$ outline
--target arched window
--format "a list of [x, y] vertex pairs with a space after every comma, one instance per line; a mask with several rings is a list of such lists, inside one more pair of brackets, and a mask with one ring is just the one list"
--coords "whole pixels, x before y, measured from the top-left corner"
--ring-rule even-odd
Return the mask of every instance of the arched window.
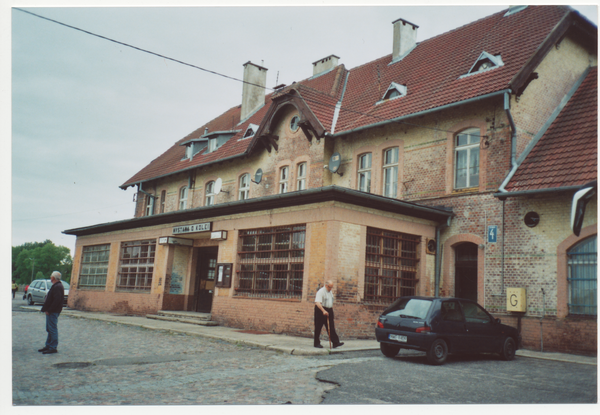
[[304, 162], [297, 165], [297, 185], [296, 190], [305, 190], [306, 188], [306, 166], [307, 166], [306, 162]]
[[580, 242], [567, 252], [568, 270], [569, 304], [569, 314], [597, 315], [597, 234]]
[[205, 206], [210, 206], [214, 205], [215, 199], [214, 189], [215, 181], [211, 181], [207, 183], [205, 193]]
[[285, 166], [280, 169], [279, 191], [279, 193], [286, 193], [288, 192], [289, 166]]
[[164, 213], [165, 211], [165, 207], [166, 191], [164, 190], [161, 191], [160, 202], [160, 213]]
[[146, 195], [146, 203], [145, 216], [149, 216], [153, 215], [154, 211], [154, 196], [150, 195]]
[[187, 186], [185, 186], [180, 189], [179, 196], [179, 210], [183, 210], [186, 209], [187, 203], [188, 194], [188, 190]]
[[370, 192], [371, 179], [371, 175], [372, 153], [366, 153], [359, 156], [358, 163], [358, 177], [357, 184], [358, 190], [365, 192]]
[[479, 185], [479, 155], [480, 132], [478, 128], [473, 128], [464, 131], [456, 135], [454, 139], [455, 151], [455, 189], [475, 187]]
[[239, 186], [239, 191], [238, 200], [245, 200], [249, 198], [250, 179], [250, 175], [246, 173], [241, 176], [240, 175]]
[[399, 147], [393, 147], [384, 151], [383, 158], [383, 196], [395, 198], [397, 197], [398, 178], [398, 161]]

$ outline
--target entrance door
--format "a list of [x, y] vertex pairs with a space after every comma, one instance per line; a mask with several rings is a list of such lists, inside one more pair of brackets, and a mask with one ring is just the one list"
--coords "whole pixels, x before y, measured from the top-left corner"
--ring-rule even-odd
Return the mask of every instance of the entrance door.
[[477, 262], [478, 248], [476, 244], [470, 243], [465, 243], [456, 247], [455, 251], [456, 255], [455, 260], [455, 296], [459, 298], [469, 299], [477, 302]]
[[215, 284], [215, 277], [217, 262], [218, 248], [203, 248], [205, 249], [198, 249], [196, 270], [195, 311], [198, 312], [210, 313], [212, 305], [212, 301]]

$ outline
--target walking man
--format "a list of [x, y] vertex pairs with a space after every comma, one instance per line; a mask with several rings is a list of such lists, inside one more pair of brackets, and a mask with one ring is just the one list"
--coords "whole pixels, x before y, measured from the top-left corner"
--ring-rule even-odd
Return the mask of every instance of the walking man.
[[18, 290], [18, 285], [17, 285], [15, 280], [13, 280], [11, 289], [12, 291], [12, 296], [14, 300], [15, 296], [15, 295]]
[[61, 275], [59, 271], [54, 271], [51, 276], [52, 285], [47, 294], [46, 299], [42, 308], [41, 311], [46, 313], [46, 330], [48, 334], [45, 347], [37, 351], [47, 354], [57, 353], [58, 339], [58, 330], [57, 326], [58, 318], [62, 310], [64, 298], [64, 288], [61, 282]]
[[315, 326], [314, 337], [314, 348], [324, 348], [320, 343], [320, 336], [323, 325], [329, 328], [328, 332], [334, 349], [341, 346], [345, 343], [339, 341], [339, 338], [336, 333], [334, 323], [333, 300], [333, 295], [331, 291], [333, 287], [333, 282], [329, 279], [325, 285], [325, 286], [318, 290], [315, 298], [314, 321]]

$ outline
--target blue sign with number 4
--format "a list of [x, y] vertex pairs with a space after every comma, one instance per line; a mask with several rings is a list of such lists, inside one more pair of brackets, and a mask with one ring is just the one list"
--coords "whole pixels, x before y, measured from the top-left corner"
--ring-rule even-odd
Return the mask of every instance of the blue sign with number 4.
[[497, 225], [492, 225], [488, 226], [488, 243], [496, 243], [497, 241], [497, 237], [498, 229]]

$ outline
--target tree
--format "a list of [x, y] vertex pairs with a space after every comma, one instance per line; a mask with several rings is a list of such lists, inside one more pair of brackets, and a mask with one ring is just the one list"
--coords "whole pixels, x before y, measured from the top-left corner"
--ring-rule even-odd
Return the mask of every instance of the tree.
[[[27, 243], [16, 247], [12, 247], [12, 278], [20, 284], [25, 284], [30, 283], [32, 279], [38, 278], [39, 273], [43, 274], [43, 278], [50, 278], [50, 274], [54, 271], [61, 272], [63, 280], [68, 282], [70, 279], [72, 264], [72, 259], [69, 248], [62, 246], [56, 246], [49, 239], [43, 242]], [[35, 274], [35, 278], [31, 276]]]

